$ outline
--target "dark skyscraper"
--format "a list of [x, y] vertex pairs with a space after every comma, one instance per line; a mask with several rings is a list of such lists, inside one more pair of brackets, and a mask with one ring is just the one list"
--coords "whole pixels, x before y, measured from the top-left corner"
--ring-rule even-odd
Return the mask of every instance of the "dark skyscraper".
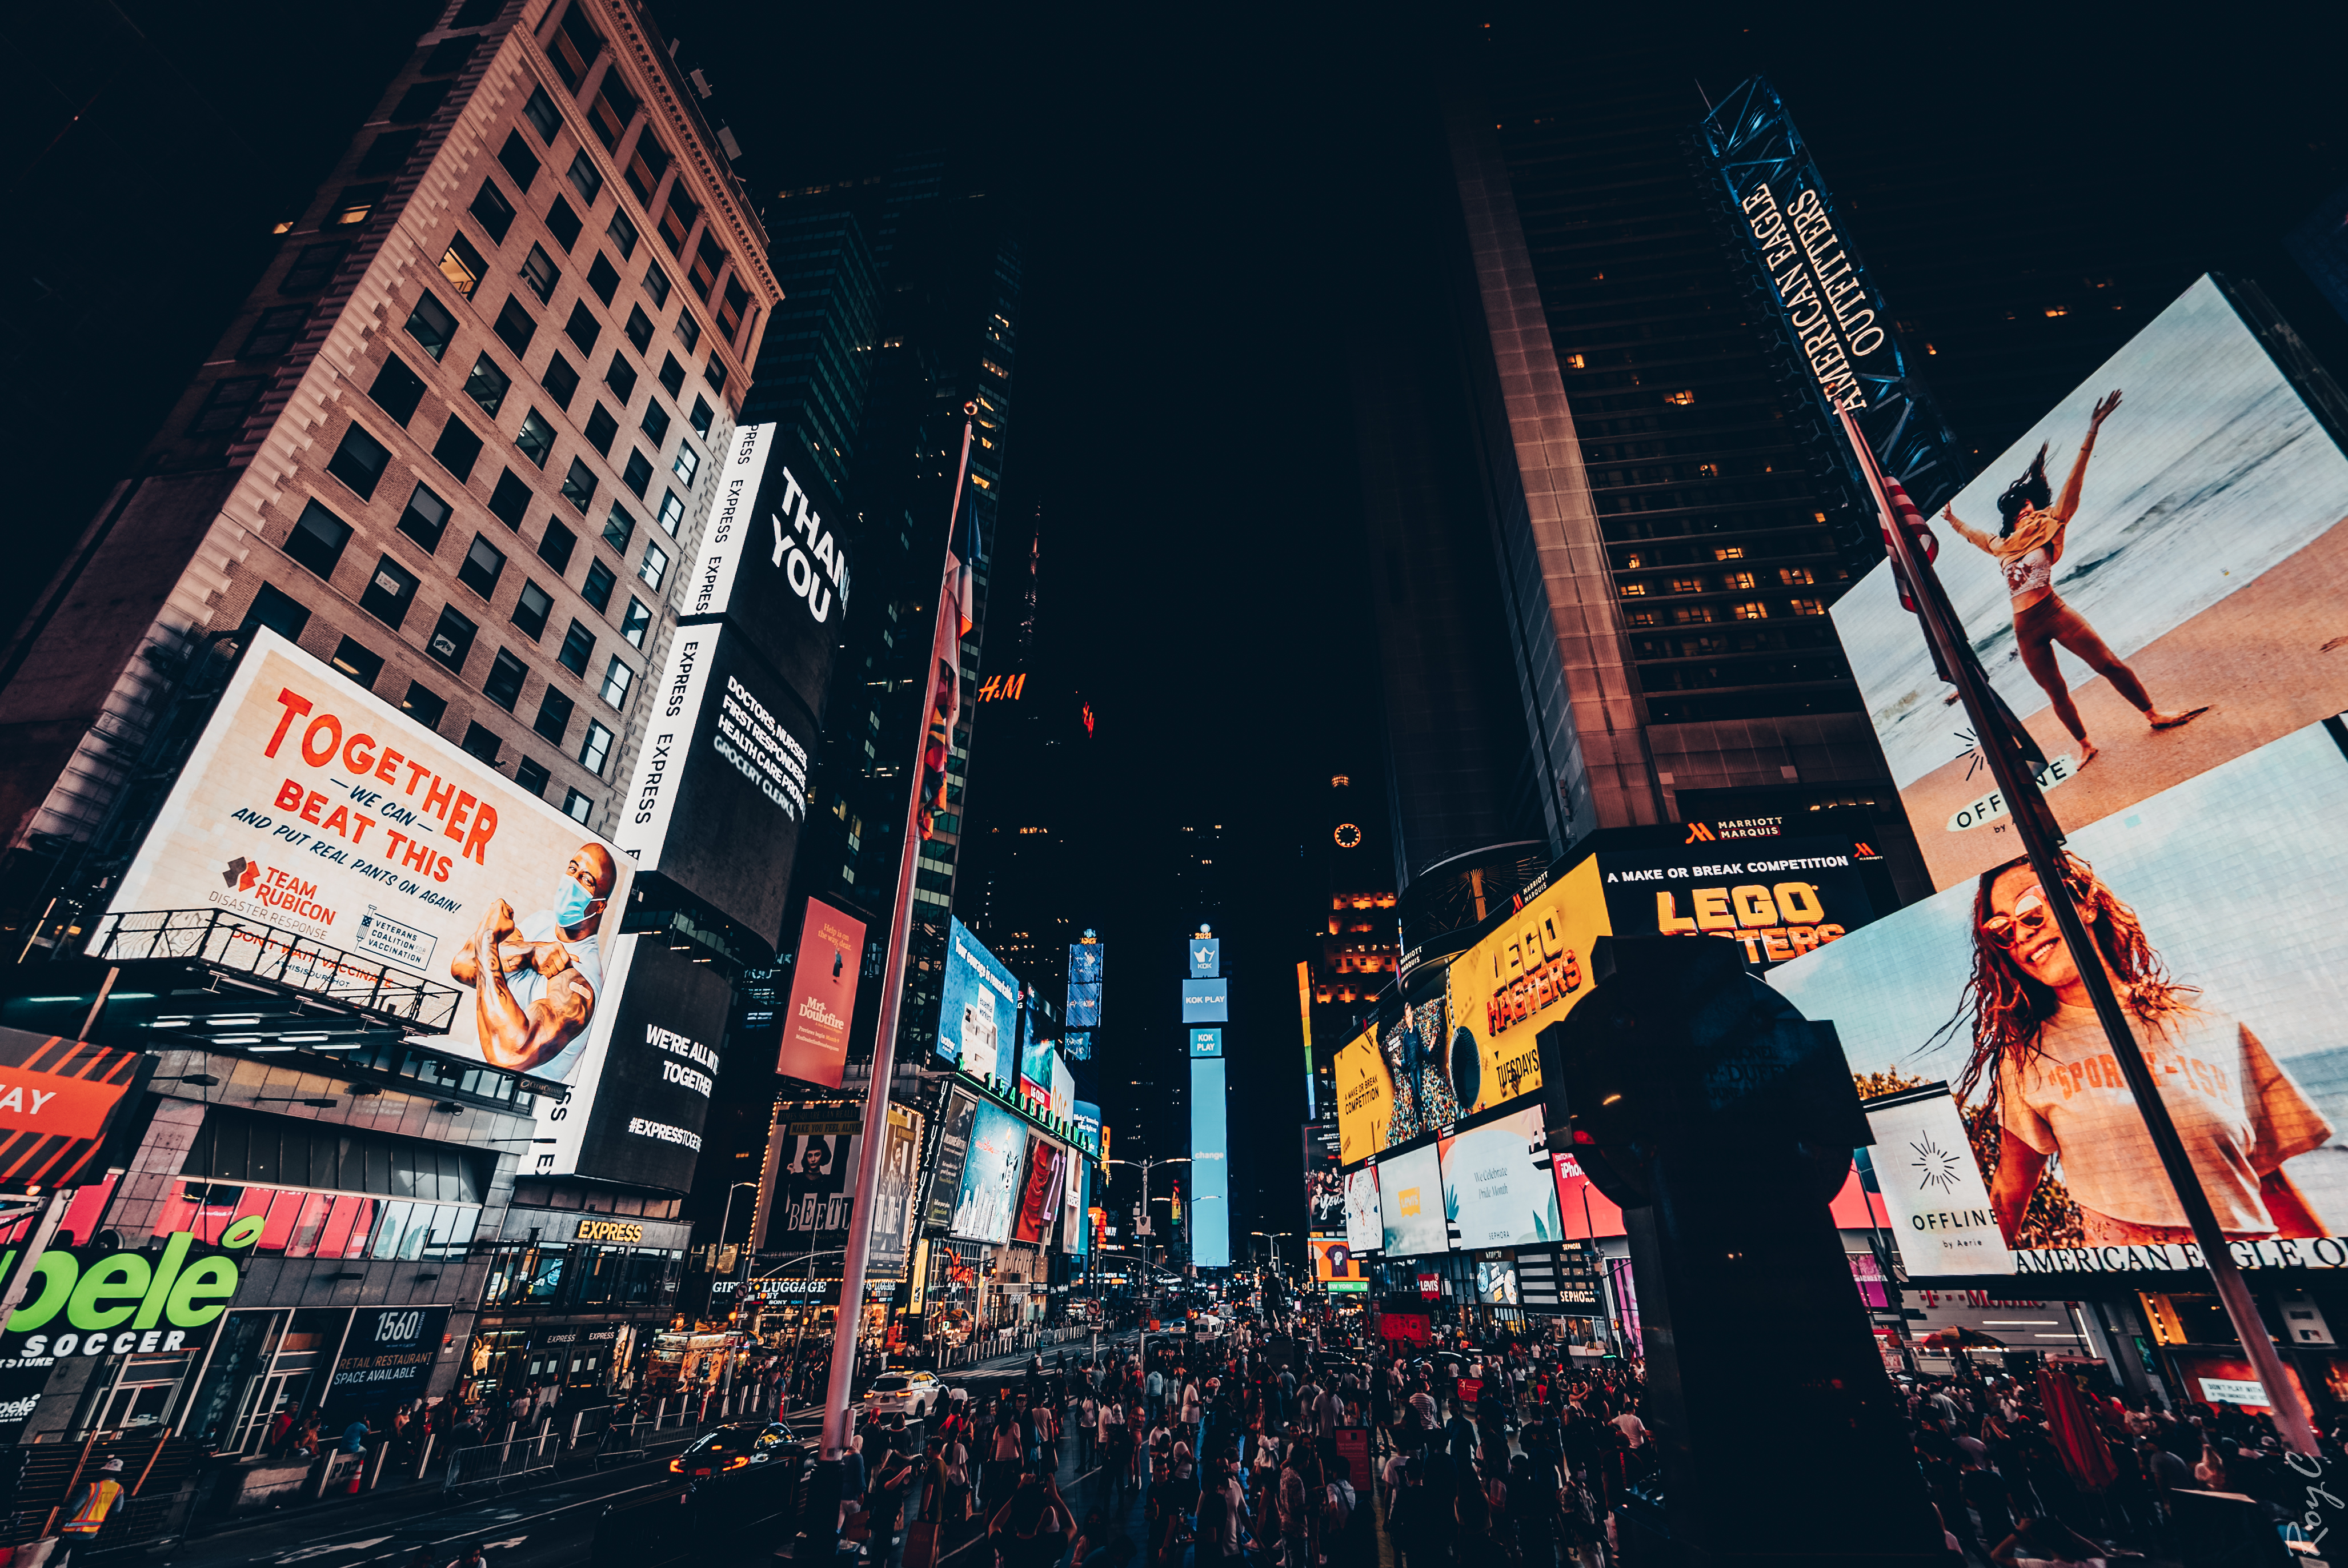
[[808, 464], [836, 496], [846, 496], [854, 465], [858, 427], [864, 411], [872, 355], [877, 347], [878, 280], [861, 222], [850, 208], [786, 201], [775, 208], [769, 253], [785, 296], [765, 335], [754, 386], [746, 399], [746, 423], [775, 422], [788, 428], [780, 450]]

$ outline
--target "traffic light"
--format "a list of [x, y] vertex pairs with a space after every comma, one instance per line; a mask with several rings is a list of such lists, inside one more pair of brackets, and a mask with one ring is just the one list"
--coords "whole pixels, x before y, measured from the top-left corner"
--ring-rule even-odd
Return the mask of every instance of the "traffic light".
[[[1594, 1186], [1622, 1207], [1647, 1361], [1643, 1418], [1653, 1433], [1663, 1472], [1654, 1485], [1634, 1491], [1626, 1516], [1651, 1556], [1690, 1567], [1755, 1560], [1754, 1542], [1802, 1542], [1807, 1560], [1917, 1566], [1941, 1559], [1941, 1539], [1829, 1206], [1870, 1134], [1832, 1025], [1807, 1020], [1780, 995], [1745, 970], [1738, 944], [1707, 937], [1600, 937], [1591, 958], [1594, 986], [1568, 1016], [1538, 1035], [1552, 1151], [1570, 1154]], [[1753, 1410], [1770, 1411], [1772, 1464], [1755, 1464], [1750, 1449]]]

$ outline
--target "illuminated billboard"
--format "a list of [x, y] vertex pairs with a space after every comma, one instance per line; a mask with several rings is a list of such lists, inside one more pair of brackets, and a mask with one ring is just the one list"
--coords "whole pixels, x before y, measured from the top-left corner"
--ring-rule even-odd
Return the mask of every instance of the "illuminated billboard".
[[777, 1071], [781, 1075], [833, 1088], [839, 1088], [843, 1075], [848, 1037], [853, 1018], [866, 926], [864, 922], [811, 896], [804, 911], [800, 940], [793, 965], [789, 1004], [784, 1017]]
[[1228, 1022], [1228, 980], [1209, 978], [1191, 978], [1182, 981], [1181, 998], [1181, 1019], [1187, 1024]]
[[812, 703], [824, 689], [850, 598], [850, 562], [835, 523], [845, 514], [817, 480], [772, 460], [782, 427], [761, 423], [736, 427], [712, 502], [698, 558], [681, 564], [690, 574], [682, 608], [687, 624], [701, 617], [725, 618], [755, 644], [762, 661]]
[[936, 1055], [979, 1078], [1008, 1078], [1017, 1073], [1018, 1062], [1010, 1061], [1011, 1073], [1002, 1073], [1004, 1053], [1016, 1053], [1019, 987], [1007, 970], [958, 919], [949, 917], [949, 943], [942, 985]]
[[1536, 1038], [1540, 1027], [1561, 1019], [1590, 989], [1586, 969], [1594, 938], [1608, 932], [1607, 904], [1594, 858], [1569, 871], [1448, 965], [1448, 1019], [1419, 1019], [1415, 1039], [1389, 1039], [1385, 1053], [1397, 1088], [1389, 1140], [1398, 1142], [1431, 1130], [1455, 1117], [1495, 1107], [1542, 1087]]
[[1561, 1239], [1559, 1192], [1551, 1169], [1543, 1110], [1536, 1104], [1437, 1140], [1445, 1208], [1456, 1249], [1474, 1249], [1540, 1244]]
[[937, 1144], [928, 1178], [927, 1196], [922, 1221], [924, 1229], [950, 1230], [962, 1203], [962, 1181], [977, 1115], [977, 1101], [969, 1095], [956, 1089], [948, 1095], [937, 1130]]
[[1758, 974], [1848, 934], [1874, 918], [1861, 866], [1880, 857], [1871, 849], [1847, 841], [1779, 837], [1731, 842], [1701, 842], [1649, 851], [1608, 851], [1598, 856], [1612, 934], [1717, 936], [1739, 944], [1748, 970]]
[[906, 1275], [915, 1229], [914, 1207], [921, 1174], [922, 1117], [919, 1111], [892, 1103], [887, 1109], [887, 1131], [875, 1200], [873, 1226], [869, 1239], [868, 1271], [875, 1278], [901, 1279]]
[[1391, 1257], [1406, 1257], [1449, 1251], [1441, 1173], [1437, 1148], [1431, 1143], [1413, 1150], [1382, 1157], [1375, 1169], [1379, 1182], [1384, 1252]]
[[1200, 935], [1190, 939], [1188, 945], [1189, 956], [1189, 974], [1191, 978], [1212, 978], [1220, 975], [1220, 938]]
[[1052, 1040], [1037, 1037], [1027, 1039], [1021, 1049], [1018, 1071], [1020, 1088], [1039, 1100], [1049, 1100], [1056, 1054]]
[[[2084, 910], [2219, 1220], [2245, 1266], [2348, 1267], [2348, 1160], [2334, 1135], [2348, 1123], [2348, 1078], [2337, 1025], [2348, 1007], [2348, 881], [2338, 874], [2348, 809], [2348, 761], [2333, 724], [2318, 724], [2222, 764], [2068, 836]], [[1771, 972], [1767, 979], [1810, 1018], [1833, 1020], [1853, 1072], [1861, 1075], [1881, 1141], [1870, 1153], [1912, 1275], [1954, 1267], [1958, 1241], [1984, 1274], [2010, 1267], [2023, 1274], [2190, 1267], [2185, 1220], [2025, 861], [1985, 872]], [[1948, 1085], [1954, 1098], [1933, 1105], [1932, 1085]], [[1982, 1235], [1983, 1201], [1998, 1237]]]
[[1027, 1123], [1004, 1107], [977, 1101], [958, 1182], [958, 1201], [948, 1228], [952, 1234], [964, 1239], [999, 1243], [1010, 1239], [1012, 1225], [1019, 1209], [1029, 1130]]
[[1223, 1053], [1223, 1030], [1220, 1027], [1189, 1029], [1189, 1054], [1193, 1057], [1220, 1057]]
[[1073, 1119], [1075, 1083], [1073, 1073], [1060, 1055], [1055, 1052], [1050, 1066], [1051, 1074], [1048, 1101], [1052, 1114], [1064, 1119]]
[[[2348, 661], [2327, 655], [2348, 590], [2348, 459], [2268, 354], [2223, 284], [2202, 277], [1955, 496], [1950, 518], [1927, 514], [1941, 542], [1936, 571], [1995, 688], [2049, 758], [2046, 802], [2065, 831], [2104, 820], [2217, 766], [2348, 707]], [[1962, 708], [1952, 706], [1914, 615], [1901, 610], [1887, 561], [1836, 601], [1832, 616], [1936, 887], [1957, 886], [2014, 853], [2008, 810], [1990, 782]]]
[[1229, 1162], [1226, 1065], [1222, 1058], [1193, 1058], [1190, 1062], [1192, 1190], [1189, 1231], [1192, 1264], [1200, 1268], [1229, 1266], [1231, 1260], [1229, 1228]]
[[1356, 1255], [1379, 1252], [1384, 1248], [1384, 1234], [1376, 1168], [1365, 1166], [1344, 1175], [1344, 1232], [1349, 1245]]
[[1520, 1304], [1519, 1284], [1516, 1263], [1507, 1259], [1478, 1259], [1475, 1264], [1477, 1300], [1481, 1304], [1514, 1305]]
[[562, 1107], [540, 1102], [540, 1133], [555, 1138], [553, 1148], [530, 1150], [521, 1167], [533, 1173], [583, 1175], [679, 1191], [689, 1190], [710, 1106], [732, 995], [728, 982], [712, 967], [670, 947], [664, 935], [619, 936], [605, 971], [606, 991], [614, 1000], [597, 1009], [574, 1078], [585, 1091]]
[[1051, 1240], [1066, 1198], [1067, 1150], [1057, 1142], [1032, 1132], [1029, 1138], [1026, 1167], [1010, 1236], [1011, 1241], [1040, 1245]]
[[1089, 935], [1069, 945], [1065, 1012], [1065, 1026], [1071, 1031], [1091, 1031], [1101, 1026], [1105, 975], [1105, 946], [1097, 938]]
[[1626, 1232], [1621, 1209], [1594, 1187], [1570, 1150], [1552, 1150], [1553, 1174], [1558, 1191], [1559, 1213], [1563, 1236], [1570, 1240], [1586, 1240], [1625, 1235]]
[[1309, 1233], [1308, 1242], [1316, 1282], [1325, 1289], [1335, 1282], [1366, 1282], [1366, 1273], [1359, 1260], [1354, 1256], [1349, 1242], [1343, 1234], [1317, 1233]]
[[631, 885], [632, 863], [581, 825], [269, 630], [258, 630], [110, 903], [111, 911], [214, 910], [398, 966], [465, 993], [448, 1034], [431, 1046], [503, 1068], [570, 1082], [596, 1010], [608, 998], [602, 975]]
[[847, 1243], [862, 1124], [858, 1107], [850, 1104], [799, 1109], [781, 1109], [768, 1138], [770, 1173], [761, 1206], [757, 1248], [803, 1257], [813, 1253], [843, 1249]]
[[736, 624], [700, 624], [675, 630], [660, 682], [645, 707], [646, 731], [623, 800], [614, 841], [640, 872], [656, 872], [752, 931], [771, 934], [783, 930], [792, 861], [807, 808], [808, 757], [820, 730], [810, 708], [767, 665], [750, 635]]
[[1351, 1166], [1383, 1150], [1389, 1146], [1389, 1128], [1393, 1116], [1394, 1085], [1392, 1073], [1379, 1047], [1377, 1028], [1374, 1026], [1340, 1048], [1334, 1060], [1333, 1072], [1337, 1100], [1343, 1162]]

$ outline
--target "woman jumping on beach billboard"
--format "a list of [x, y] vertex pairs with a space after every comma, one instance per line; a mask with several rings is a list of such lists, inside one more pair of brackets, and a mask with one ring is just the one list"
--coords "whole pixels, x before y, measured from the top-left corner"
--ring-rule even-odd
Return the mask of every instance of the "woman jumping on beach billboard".
[[2058, 500], [2053, 500], [2045, 469], [2047, 448], [2044, 443], [2030, 468], [1998, 500], [2003, 524], [1996, 536], [1969, 527], [1947, 506], [1942, 515], [1963, 538], [1999, 561], [2007, 581], [2018, 653], [2026, 669], [2046, 693], [2055, 714], [2079, 744], [2081, 767], [2097, 756], [2060, 670], [2054, 647], [2058, 644], [2085, 662], [2144, 715], [2155, 730], [2177, 727], [2208, 710], [2205, 706], [2167, 714], [2155, 709], [2150, 696], [2131, 668], [2111, 651], [2091, 625], [2054, 591], [2053, 573], [2064, 552], [2065, 532], [2078, 508], [2087, 462], [2100, 426], [2119, 406], [2122, 394], [2117, 389], [2095, 405], [2088, 431]]
[[[1972, 1048], [1957, 1088], [1961, 1104], [1982, 1091], [2000, 1152], [1990, 1188], [1992, 1211], [2011, 1245], [2024, 1246], [2023, 1222], [2049, 1161], [2056, 1158], [2086, 1245], [2190, 1243], [2192, 1233], [2098, 1018], [2079, 968], [2027, 860], [2018, 858], [1981, 875], [1974, 903], [1973, 970], [1953, 1028], [1969, 1029]], [[2172, 979], [2137, 918], [2078, 857], [2066, 855], [2068, 881], [2085, 923], [2221, 1229], [2231, 1240], [2321, 1237], [2331, 1233], [2284, 1166], [2330, 1140], [2331, 1125], [2246, 1023], [2206, 1005], [2199, 987]]]

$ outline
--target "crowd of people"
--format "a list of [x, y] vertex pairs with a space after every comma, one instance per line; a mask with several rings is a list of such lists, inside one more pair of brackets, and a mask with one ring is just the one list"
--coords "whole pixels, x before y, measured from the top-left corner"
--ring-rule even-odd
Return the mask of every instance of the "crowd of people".
[[[935, 1526], [932, 1561], [983, 1536], [1003, 1568], [1350, 1568], [1375, 1562], [1381, 1529], [1402, 1568], [1610, 1568], [1625, 1546], [1625, 1502], [1660, 1479], [1658, 1449], [1639, 1411], [1644, 1388], [1634, 1367], [1577, 1363], [1541, 1337], [1438, 1336], [1420, 1344], [1382, 1342], [1328, 1320], [1296, 1319], [1205, 1344], [1164, 1339], [1098, 1367], [1032, 1357], [1022, 1377], [975, 1401], [958, 1396], [919, 1438], [898, 1418], [861, 1429], [840, 1509], [878, 1568], [886, 1568], [901, 1522]], [[2338, 1474], [2338, 1432], [2319, 1461], [2289, 1458], [2270, 1418], [2231, 1405], [2127, 1403], [2105, 1377], [2047, 1367], [2015, 1377], [1960, 1363], [1953, 1377], [1901, 1378], [1910, 1437], [1951, 1564], [2074, 1568], [2179, 1553], [2173, 1491], [2235, 1491], [2259, 1501], [2279, 1536], [2296, 1535], [2311, 1463]]]

